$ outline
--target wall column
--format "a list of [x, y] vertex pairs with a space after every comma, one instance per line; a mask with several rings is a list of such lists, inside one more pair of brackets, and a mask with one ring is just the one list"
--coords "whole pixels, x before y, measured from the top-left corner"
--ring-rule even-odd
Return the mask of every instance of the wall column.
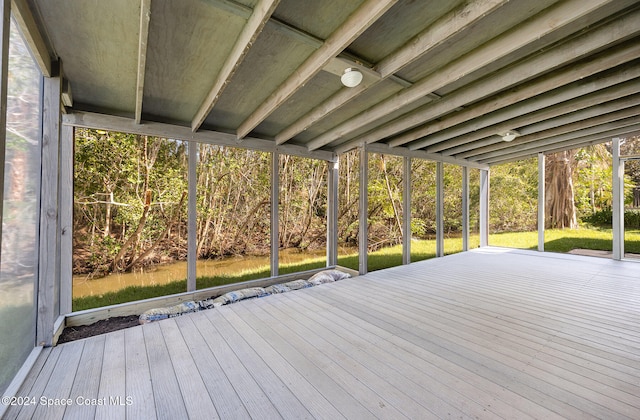
[[620, 138], [612, 138], [612, 153], [613, 157], [612, 168], [612, 207], [613, 259], [620, 260], [624, 257], [624, 167], [624, 163], [620, 158]]
[[403, 229], [402, 235], [403, 247], [403, 264], [409, 264], [411, 261], [411, 239], [412, 235], [411, 226], [411, 171], [412, 159], [409, 157], [403, 157], [403, 194], [402, 198], [403, 202], [403, 221], [402, 225]]
[[197, 256], [197, 238], [196, 234], [197, 230], [197, 177], [198, 143], [191, 140], [188, 144], [188, 228], [188, 242], [187, 265], [187, 291], [195, 291], [197, 287], [196, 282], [197, 274], [196, 270]]
[[437, 162], [436, 165], [436, 257], [440, 257], [444, 256], [444, 166], [443, 162]]
[[279, 152], [272, 152], [271, 179], [271, 199], [270, 197], [271, 207], [270, 242], [271, 251], [270, 256], [271, 276], [273, 277], [278, 276], [279, 264]]
[[469, 218], [469, 168], [463, 165], [462, 170], [462, 237], [462, 245], [463, 251], [469, 251]]
[[488, 246], [489, 242], [488, 240], [489, 236], [489, 217], [490, 175], [490, 171], [488, 170], [480, 170], [480, 218], [479, 222], [480, 238], [480, 247]]
[[72, 275], [73, 269], [72, 265], [73, 247], [73, 183], [74, 147], [74, 126], [64, 125], [61, 128], [60, 153], [60, 171], [59, 194], [60, 240], [60, 314], [67, 314], [72, 312]]
[[42, 136], [42, 167], [40, 217], [39, 278], [37, 291], [38, 297], [38, 306], [36, 330], [36, 344], [43, 346], [51, 346], [53, 342], [54, 324], [60, 313], [60, 232], [58, 228], [59, 218], [59, 208], [58, 195], [61, 109], [61, 82], [60, 69], [56, 69], [53, 77], [44, 78], [44, 84]]
[[327, 266], [334, 266], [338, 264], [337, 258], [338, 252], [338, 196], [339, 158], [336, 156], [334, 161], [327, 162], [328, 168], [327, 189], [328, 187], [327, 196], [327, 254]]
[[545, 234], [545, 207], [546, 199], [545, 184], [546, 180], [545, 165], [545, 157], [544, 153], [539, 153], [538, 156], [538, 219], [537, 223], [538, 231], [538, 251], [544, 252]]
[[368, 272], [368, 195], [368, 153], [365, 146], [360, 149], [359, 172], [359, 272], [362, 276]]

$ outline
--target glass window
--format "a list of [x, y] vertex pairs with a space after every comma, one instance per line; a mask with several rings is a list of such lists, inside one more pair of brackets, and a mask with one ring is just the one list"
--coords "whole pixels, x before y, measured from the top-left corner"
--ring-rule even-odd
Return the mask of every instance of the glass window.
[[4, 170], [4, 193], [2, 221], [2, 248], [0, 270], [0, 363], [0, 394], [4, 391], [35, 345], [35, 286], [37, 279], [37, 250], [40, 178], [41, 88], [42, 77], [12, 19], [10, 40], [6, 140]]

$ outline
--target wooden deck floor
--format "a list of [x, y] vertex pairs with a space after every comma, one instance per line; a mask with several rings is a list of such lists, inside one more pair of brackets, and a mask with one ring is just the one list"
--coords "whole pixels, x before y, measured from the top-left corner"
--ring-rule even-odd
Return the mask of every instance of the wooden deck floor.
[[[499, 418], [640, 419], [640, 264], [595, 258], [488, 248], [373, 273], [358, 278], [241, 303], [57, 346], [43, 352], [19, 395], [36, 399], [36, 404], [7, 410], [4, 418], [117, 418], [140, 419], [151, 418], [358, 419]], [[69, 406], [54, 400], [48, 407], [40, 397], [70, 401]]]

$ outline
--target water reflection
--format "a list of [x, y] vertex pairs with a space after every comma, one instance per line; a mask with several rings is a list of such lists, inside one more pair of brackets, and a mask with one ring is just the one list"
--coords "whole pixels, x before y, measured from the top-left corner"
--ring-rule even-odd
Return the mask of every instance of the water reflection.
[[[124, 273], [116, 273], [102, 278], [88, 279], [86, 275], [78, 275], [73, 277], [73, 298], [95, 295], [100, 295], [105, 293], [119, 290], [129, 286], [142, 286], [161, 285], [186, 278], [187, 262], [177, 262], [177, 263], [155, 266], [152, 271]], [[227, 274], [236, 274], [246, 271], [250, 271], [262, 268], [269, 269], [270, 259], [268, 255], [262, 256], [229, 257], [215, 260], [197, 260], [196, 271], [198, 277], [209, 276], [215, 276]], [[318, 250], [301, 252], [295, 250], [280, 250], [279, 254], [280, 260], [280, 265], [301, 262], [326, 256], [324, 250]]]

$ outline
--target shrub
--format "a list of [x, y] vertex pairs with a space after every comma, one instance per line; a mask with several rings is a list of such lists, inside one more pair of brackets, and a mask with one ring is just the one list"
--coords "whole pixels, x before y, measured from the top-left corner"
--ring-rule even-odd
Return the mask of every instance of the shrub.
[[[599, 210], [584, 218], [582, 220], [595, 226], [606, 226], [610, 227], [612, 224], [612, 217], [613, 213], [611, 208], [604, 208], [606, 209]], [[624, 222], [625, 228], [629, 228], [640, 229], [640, 209], [626, 209], [624, 215]]]

